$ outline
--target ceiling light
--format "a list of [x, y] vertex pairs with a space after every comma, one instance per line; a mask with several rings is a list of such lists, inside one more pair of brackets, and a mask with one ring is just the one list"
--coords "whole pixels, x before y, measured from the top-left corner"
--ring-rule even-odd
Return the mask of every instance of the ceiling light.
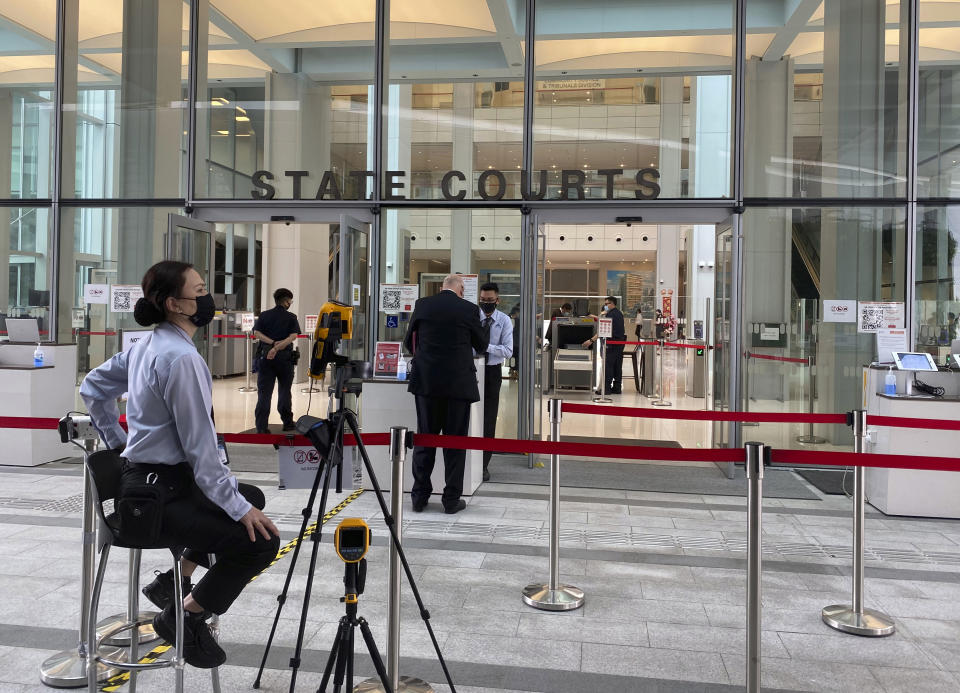
[[219, 130], [216, 132], [220, 135], [227, 135], [230, 133], [226, 130]]
[[222, 97], [213, 97], [211, 101], [211, 106], [221, 106], [229, 104], [229, 102], [226, 98]]
[[248, 116], [244, 115], [240, 115], [235, 117], [236, 122], [250, 122], [250, 118]]
[[236, 106], [235, 109], [243, 115], [247, 115], [247, 114], [246, 110], [242, 107], [240, 106]]

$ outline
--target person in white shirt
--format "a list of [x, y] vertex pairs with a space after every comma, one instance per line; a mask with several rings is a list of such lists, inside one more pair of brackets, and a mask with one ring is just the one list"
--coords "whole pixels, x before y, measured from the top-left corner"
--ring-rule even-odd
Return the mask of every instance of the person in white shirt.
[[[508, 360], [513, 353], [513, 324], [509, 317], [497, 308], [499, 301], [499, 288], [496, 283], [488, 282], [481, 286], [479, 292], [479, 300], [481, 324], [488, 333], [489, 341], [486, 353], [486, 365], [484, 369], [484, 414], [483, 437], [490, 438], [495, 437], [502, 378], [502, 368], [504, 361]], [[483, 451], [483, 481], [490, 481], [489, 464], [493, 451]]]

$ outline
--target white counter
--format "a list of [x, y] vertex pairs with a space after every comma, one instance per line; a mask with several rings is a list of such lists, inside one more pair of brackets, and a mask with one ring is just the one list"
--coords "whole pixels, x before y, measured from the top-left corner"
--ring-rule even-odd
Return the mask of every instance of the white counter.
[[[392, 426], [406, 426], [414, 433], [418, 430], [414, 396], [407, 391], [408, 381], [384, 380], [365, 380], [360, 403], [360, 419], [363, 433], [377, 433], [388, 432]], [[467, 451], [462, 494], [471, 496], [482, 482], [482, 451]], [[388, 447], [384, 446], [367, 448], [378, 481], [384, 492], [391, 489], [391, 470]], [[482, 358], [475, 360], [481, 400], [471, 406], [469, 427], [467, 435], [479, 437], [483, 436], [483, 390], [482, 381], [484, 362]], [[444, 466], [442, 449], [437, 449], [434, 470], [431, 478], [434, 494], [440, 495], [444, 487]], [[413, 450], [407, 450], [404, 475], [404, 491], [409, 492], [413, 486], [412, 464]], [[373, 489], [365, 469], [363, 473], [363, 489]]]
[[[42, 417], [59, 419], [75, 406], [75, 385], [77, 369], [77, 346], [73, 344], [58, 345], [43, 344], [45, 366], [41, 368], [33, 368], [33, 355], [36, 345], [2, 343], [0, 347], [0, 408], [0, 416]], [[0, 465], [35, 466], [57, 459], [73, 456], [73, 449], [62, 444], [56, 430], [29, 430], [0, 428]]]
[[[960, 435], [955, 431], [923, 429], [876, 427], [870, 425], [870, 415], [960, 421], [960, 373], [919, 373], [920, 378], [924, 383], [945, 387], [945, 398], [900, 395], [890, 396], [876, 393], [882, 389], [886, 370], [866, 369], [865, 392], [868, 437], [867, 452], [904, 455], [957, 456], [960, 442]], [[960, 472], [867, 468], [865, 478], [867, 500], [885, 514], [945, 518], [960, 518]], [[908, 373], [898, 372], [898, 392], [905, 392]]]

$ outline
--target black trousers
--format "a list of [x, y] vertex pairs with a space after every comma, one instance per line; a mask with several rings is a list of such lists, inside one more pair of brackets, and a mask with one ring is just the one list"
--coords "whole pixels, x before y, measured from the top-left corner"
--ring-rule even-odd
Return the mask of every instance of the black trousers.
[[[484, 379], [484, 413], [483, 436], [487, 438], [495, 437], [499, 403], [499, 399], [502, 382], [502, 364], [485, 366]], [[483, 451], [483, 469], [487, 470], [493, 451]]]
[[624, 349], [624, 345], [606, 345], [605, 368], [606, 385], [605, 392], [620, 392], [622, 389], [622, 364]]
[[[465, 436], [468, 432], [471, 403], [467, 400], [431, 397], [416, 395], [417, 429], [420, 434], [444, 434]], [[433, 491], [431, 476], [435, 465], [436, 448], [415, 447], [413, 455], [413, 469], [414, 483], [411, 495], [412, 503], [417, 504], [426, 503]], [[445, 470], [445, 485], [442, 496], [442, 503], [445, 508], [454, 508], [462, 495], [466, 450], [444, 449], [443, 454]]]
[[267, 430], [271, 402], [275, 383], [278, 383], [277, 409], [284, 424], [293, 423], [292, 402], [292, 395], [291, 391], [295, 368], [291, 360], [286, 356], [279, 354], [273, 359], [263, 359], [257, 375], [258, 398], [255, 411], [255, 424], [258, 431]]
[[[183, 491], [165, 505], [162, 524], [163, 537], [174, 541], [185, 548], [183, 557], [206, 566], [206, 554], [215, 554], [216, 562], [192, 590], [193, 597], [203, 608], [218, 614], [225, 613], [250, 581], [275, 559], [279, 548], [279, 538], [272, 535], [269, 540], [258, 534], [255, 541], [251, 543], [246, 529], [241, 523], [230, 518], [221, 508], [210, 501], [192, 480], [192, 474], [185, 462], [172, 468], [168, 465], [147, 465], [152, 471], [159, 467], [176, 470], [188, 481]], [[262, 509], [266, 503], [262, 491], [255, 486], [240, 483], [238, 487], [241, 494], [254, 506]]]

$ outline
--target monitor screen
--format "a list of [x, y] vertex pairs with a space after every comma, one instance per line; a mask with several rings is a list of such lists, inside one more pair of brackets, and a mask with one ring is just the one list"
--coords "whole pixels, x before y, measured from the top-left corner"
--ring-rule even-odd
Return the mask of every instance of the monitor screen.
[[923, 371], [936, 371], [937, 367], [928, 353], [924, 352], [894, 352], [894, 358], [900, 370]]

